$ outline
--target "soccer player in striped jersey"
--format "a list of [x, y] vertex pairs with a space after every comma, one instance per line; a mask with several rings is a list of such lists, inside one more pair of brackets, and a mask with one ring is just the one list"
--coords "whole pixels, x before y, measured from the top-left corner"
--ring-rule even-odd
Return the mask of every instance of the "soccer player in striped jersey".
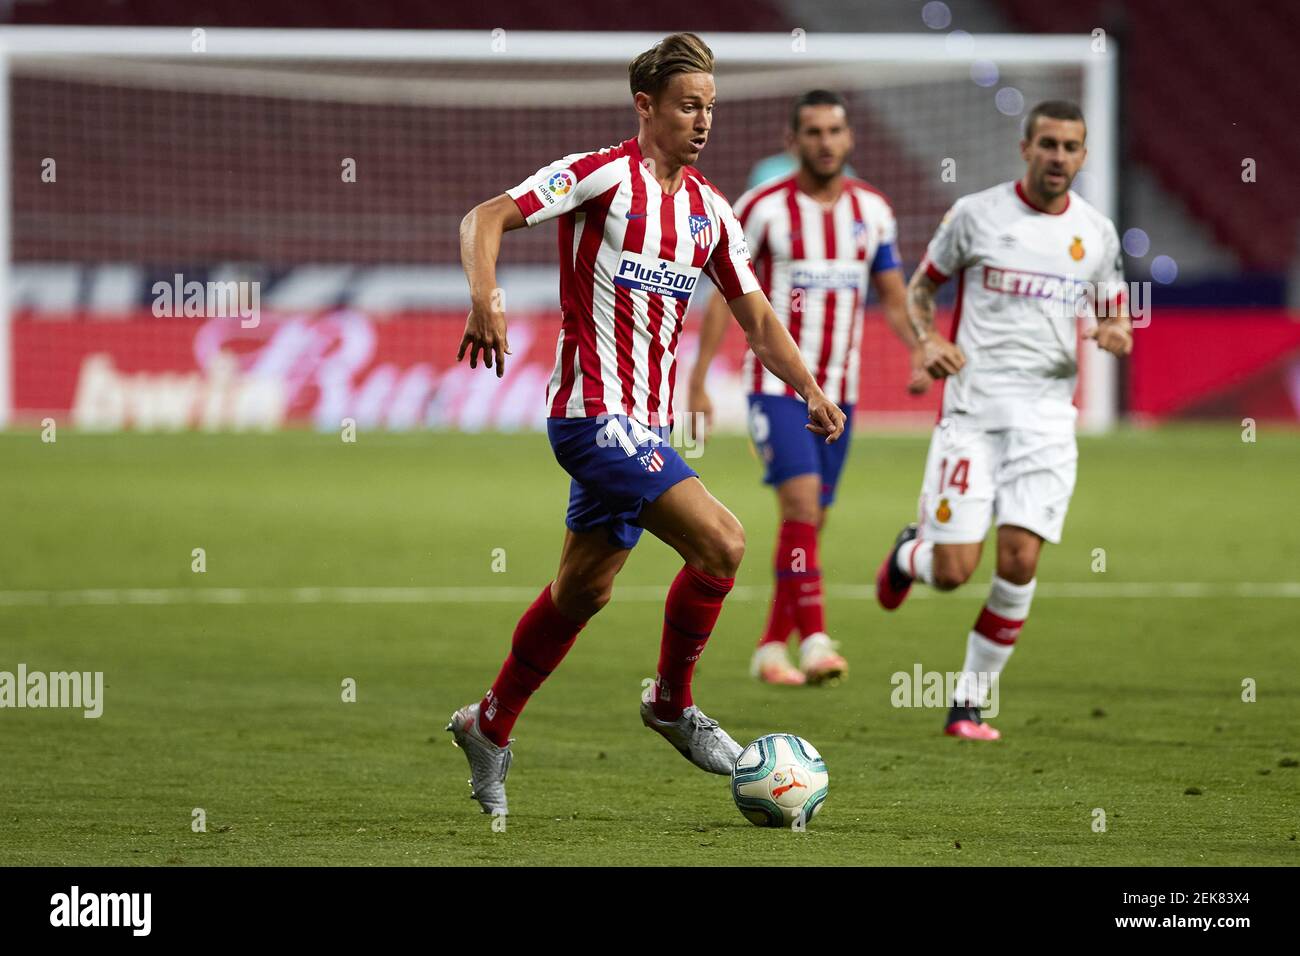
[[[846, 414], [845, 439], [831, 446], [819, 442], [802, 427], [807, 411], [796, 393], [747, 352], [742, 376], [748, 390], [750, 433], [765, 465], [764, 481], [775, 489], [781, 521], [774, 558], [775, 586], [767, 625], [754, 652], [751, 673], [767, 683], [793, 685], [822, 682], [845, 676], [848, 666], [827, 634], [817, 543], [845, 461], [859, 379], [862, 314], [869, 278], [893, 330], [913, 352], [913, 374], [908, 388], [916, 394], [930, 385], [906, 311], [906, 287], [896, 250], [896, 221], [887, 198], [866, 183], [844, 173], [854, 140], [842, 97], [828, 90], [812, 90], [794, 101], [786, 147], [799, 159], [796, 172], [750, 189], [734, 207], [746, 235], [763, 289], [800, 349], [806, 368]], [[706, 375], [729, 321], [724, 299], [714, 296], [702, 324], [698, 356], [690, 379], [690, 409], [711, 419], [712, 403], [705, 388]], [[787, 640], [794, 629], [800, 633], [800, 667], [793, 667], [787, 655]]]
[[641, 719], [699, 768], [729, 775], [742, 748], [692, 702], [692, 676], [744, 554], [744, 529], [670, 445], [677, 345], [689, 299], [702, 272], [721, 291], [759, 360], [806, 400], [808, 430], [832, 443], [842, 435], [844, 415], [806, 370], [798, 350], [758, 285], [741, 228], [724, 196], [692, 166], [709, 138], [715, 95], [712, 52], [694, 34], [674, 34], [631, 61], [628, 75], [640, 132], [617, 146], [567, 156], [471, 211], [461, 226], [461, 247], [472, 303], [458, 357], [501, 371], [509, 349], [505, 320], [494, 269], [504, 231], [558, 220], [562, 325], [547, 396], [548, 432], [556, 459], [573, 479], [558, 572], [526, 611], [514, 631], [511, 651], [485, 698], [457, 710], [448, 727], [470, 762], [472, 795], [487, 813], [505, 815], [511, 729], [527, 701], [565, 656], [585, 623], [609, 601], [614, 579], [645, 529], [678, 551], [685, 563], [667, 591], [657, 677], [647, 681], [641, 701]]
[[[1132, 350], [1132, 334], [1124, 291], [1120, 242], [1113, 222], [1069, 189], [1086, 156], [1084, 116], [1076, 104], [1053, 100], [1036, 106], [1027, 116], [1020, 149], [1027, 168], [1022, 178], [959, 199], [944, 217], [909, 285], [909, 313], [925, 352], [925, 368], [936, 378], [946, 378], [941, 415], [930, 444], [919, 502], [919, 523], [904, 527], [876, 576], [877, 599], [888, 611], [899, 607], [916, 580], [946, 592], [965, 584], [977, 566], [990, 525], [996, 522], [996, 569], [987, 601], [967, 639], [966, 655], [945, 725], [947, 735], [991, 741], [1001, 734], [981, 720], [980, 705], [1013, 651], [1032, 602], [1043, 541], [1058, 543], [1076, 479], [1075, 406], [1078, 318], [1097, 319], [1085, 334], [1103, 350], [1123, 357]], [[934, 296], [939, 286], [952, 278], [957, 288], [952, 342], [934, 331]]]

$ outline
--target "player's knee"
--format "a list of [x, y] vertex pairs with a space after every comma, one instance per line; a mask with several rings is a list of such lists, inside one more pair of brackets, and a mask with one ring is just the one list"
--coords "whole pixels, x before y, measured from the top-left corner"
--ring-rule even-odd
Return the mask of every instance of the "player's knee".
[[612, 595], [612, 580], [585, 578], [578, 575], [570, 577], [562, 577], [557, 580], [555, 591], [555, 604], [561, 613], [573, 620], [584, 621], [592, 617], [607, 605]]
[[934, 571], [934, 588], [943, 591], [954, 590], [964, 584], [969, 578], [970, 574], [960, 567], [954, 568], [940, 568], [936, 567]]
[[998, 565], [998, 576], [1004, 580], [1017, 585], [1023, 585], [1028, 583], [1035, 577], [1037, 556], [1022, 552], [1018, 552], [1013, 555], [1000, 555]]
[[942, 557], [936, 551], [933, 567], [933, 586], [940, 591], [954, 590], [964, 584], [974, 572], [974, 563], [970, 562], [959, 556], [950, 557], [946, 556]]
[[803, 475], [788, 480], [778, 487], [778, 495], [782, 520], [818, 525], [821, 520], [822, 510], [820, 495], [823, 486], [819, 475]]
[[809, 502], [804, 501], [784, 503], [782, 509], [782, 520], [787, 521], [793, 521], [816, 525], [820, 525], [822, 518], [821, 509], [817, 500]]
[[746, 546], [745, 533], [738, 521], [725, 530], [719, 543], [719, 553], [718, 557], [720, 569], [718, 575], [722, 577], [734, 577], [738, 570], [744, 556]]
[[1013, 542], [1000, 547], [998, 553], [997, 572], [999, 577], [1014, 584], [1021, 585], [1026, 584], [1035, 577], [1039, 549], [1028, 543]]
[[715, 576], [730, 578], [735, 576], [743, 559], [746, 544], [744, 530], [740, 523], [732, 517], [728, 516], [729, 520], [721, 522], [710, 535], [706, 548], [701, 556], [702, 570]]

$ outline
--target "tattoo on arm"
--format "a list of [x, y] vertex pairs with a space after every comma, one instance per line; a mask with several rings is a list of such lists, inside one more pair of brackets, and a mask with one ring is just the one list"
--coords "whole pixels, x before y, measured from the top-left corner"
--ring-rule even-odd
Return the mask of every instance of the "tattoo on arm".
[[934, 329], [935, 295], [936, 287], [932, 281], [919, 271], [912, 279], [908, 286], [907, 304], [909, 320], [919, 342], [923, 342]]

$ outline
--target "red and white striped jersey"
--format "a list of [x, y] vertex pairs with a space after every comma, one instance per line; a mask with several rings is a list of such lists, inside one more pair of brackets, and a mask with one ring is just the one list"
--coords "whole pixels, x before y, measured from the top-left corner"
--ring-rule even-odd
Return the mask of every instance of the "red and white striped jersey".
[[686, 309], [702, 270], [728, 299], [758, 290], [743, 231], [725, 197], [693, 167], [685, 167], [680, 187], [669, 196], [646, 167], [635, 137], [611, 148], [563, 157], [508, 191], [530, 226], [559, 217], [560, 291], [563, 322], [557, 346], [556, 364], [546, 393], [550, 417], [580, 418], [622, 413], [652, 428], [672, 423], [677, 349]]
[[[887, 197], [864, 182], [846, 177], [841, 194], [829, 208], [798, 188], [795, 174], [753, 188], [739, 199], [735, 208], [750, 246], [762, 288], [802, 353], [806, 365], [830, 400], [839, 404], [853, 404], [859, 393], [859, 357], [863, 305], [867, 292], [868, 274], [899, 266], [895, 250], [897, 225]], [[795, 396], [795, 392], [758, 362], [751, 351], [746, 353], [743, 378], [750, 392]]]

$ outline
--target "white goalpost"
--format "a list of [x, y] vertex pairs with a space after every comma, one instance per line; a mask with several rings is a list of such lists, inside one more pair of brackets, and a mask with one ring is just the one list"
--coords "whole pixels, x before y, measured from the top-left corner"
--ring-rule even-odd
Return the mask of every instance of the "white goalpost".
[[[16, 383], [70, 374], [51, 345], [25, 351], [14, 325], [55, 313], [93, 322], [95, 308], [121, 308], [141, 274], [183, 264], [231, 267], [277, 277], [280, 303], [289, 308], [312, 308], [329, 288], [346, 297], [350, 270], [367, 269], [371, 295], [453, 308], [464, 294], [453, 239], [462, 212], [565, 152], [615, 143], [630, 122], [625, 64], [662, 36], [640, 33], [5, 27], [0, 32], [0, 426], [22, 423], [45, 398], [15, 394]], [[1041, 98], [1077, 99], [1087, 116], [1089, 159], [1075, 189], [1113, 219], [1118, 209], [1117, 57], [1114, 48], [1098, 50], [1094, 37], [943, 34], [711, 34], [704, 35], [719, 61], [715, 135], [700, 168], [735, 200], [753, 163], [777, 153], [789, 100], [814, 85], [846, 92], [859, 136], [852, 162], [858, 174], [886, 190], [898, 214], [903, 258], [912, 267], [946, 207], [957, 197], [1019, 175], [1016, 142], [1024, 112]], [[554, 235], [550, 232], [515, 241], [501, 279], [515, 302], [540, 309], [554, 306]], [[1101, 432], [1115, 424], [1116, 360], [1090, 351], [1081, 363], [1081, 429]], [[361, 171], [359, 189], [338, 189], [340, 163], [351, 159]]]

